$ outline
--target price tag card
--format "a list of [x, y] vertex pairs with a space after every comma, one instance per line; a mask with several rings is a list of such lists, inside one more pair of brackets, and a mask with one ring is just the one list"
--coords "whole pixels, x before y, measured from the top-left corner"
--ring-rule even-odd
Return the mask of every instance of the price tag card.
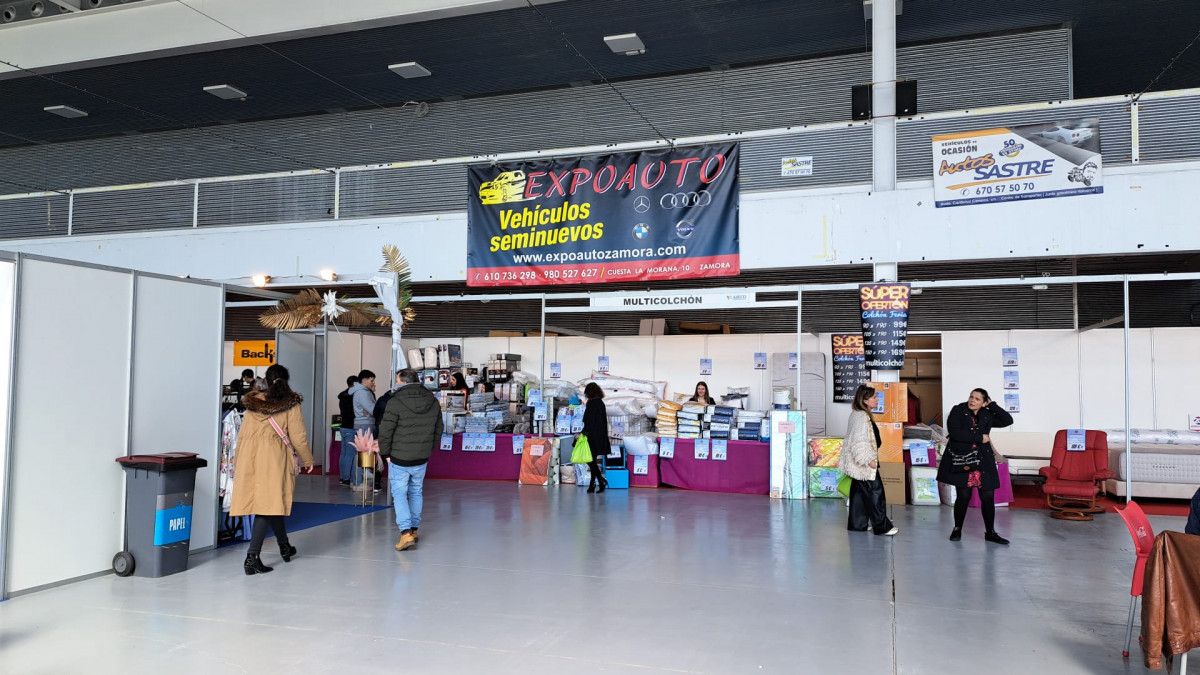
[[767, 354], [759, 352], [754, 354], [754, 370], [767, 370]]
[[798, 364], [798, 357], [796, 353], [789, 353], [789, 370], [797, 370]]
[[872, 409], [872, 413], [877, 414], [883, 414], [885, 411], [885, 406], [886, 392], [882, 390], [876, 390], [877, 402], [876, 406]]
[[528, 393], [526, 401], [527, 405], [534, 405], [538, 404], [542, 402], [541, 391], [540, 389], [531, 389]]
[[530, 454], [534, 457], [540, 457], [544, 455], [545, 451], [545, 444], [541, 442], [535, 442], [531, 444]]
[[1019, 371], [1013, 370], [1005, 370], [1003, 373], [1004, 389], [1009, 390], [1015, 390], [1019, 389]]
[[712, 375], [712, 359], [700, 359], [700, 374], [705, 376]]
[[648, 466], [649, 460], [648, 456], [633, 456], [633, 474], [638, 475], [648, 475]]
[[603, 373], [608, 373], [610, 368], [610, 357], [606, 356], [600, 356], [598, 359], [598, 370]]
[[512, 448], [514, 456], [522, 454], [524, 445], [525, 437], [524, 435], [514, 435], [512, 438]]
[[1002, 348], [1002, 365], [1006, 367], [1017, 366], [1019, 365], [1018, 356], [1018, 348]]
[[820, 489], [824, 492], [836, 492], [838, 480], [837, 472], [831, 471], [824, 471], [820, 473]]
[[462, 441], [461, 450], [464, 452], [470, 452], [474, 451], [476, 442], [475, 440], [476, 434], [472, 433], [464, 433], [462, 436]]
[[924, 442], [911, 443], [909, 450], [911, 459], [912, 466], [928, 466], [931, 464], [930, 449], [929, 444]]
[[451, 451], [453, 444], [453, 436], [450, 434], [442, 434], [440, 442], [439, 449], [445, 451]]
[[1019, 394], [1004, 394], [1004, 406], [1006, 411], [1012, 413], [1020, 413], [1020, 401]]
[[482, 438], [482, 451], [491, 452], [496, 452], [497, 439], [496, 434], [484, 434]]
[[1068, 429], [1067, 434], [1067, 451], [1072, 452], [1082, 452], [1086, 451], [1086, 430], [1082, 429]]
[[777, 427], [777, 432], [781, 434], [790, 434], [795, 433], [795, 423], [791, 421], [779, 421]]
[[1200, 431], [1200, 414], [1190, 414], [1189, 417], [1189, 431]]
[[562, 373], [562, 368], [561, 363], [555, 363], [553, 361], [550, 365], [550, 375], [551, 379], [561, 379]]
[[619, 438], [623, 438], [625, 434], [626, 424], [622, 421], [614, 421], [611, 425], [611, 433], [613, 437]]
[[534, 407], [534, 421], [546, 421], [548, 418], [548, 404], [544, 403], [537, 403]]
[[660, 458], [672, 459], [674, 455], [675, 445], [676, 438], [660, 438], [659, 444], [659, 454]]
[[725, 461], [727, 457], [727, 441], [722, 439], [714, 439], [711, 444], [712, 446], [712, 459], [715, 461]]
[[708, 439], [696, 439], [694, 442], [694, 451], [696, 460], [707, 460], [709, 456], [710, 444]]

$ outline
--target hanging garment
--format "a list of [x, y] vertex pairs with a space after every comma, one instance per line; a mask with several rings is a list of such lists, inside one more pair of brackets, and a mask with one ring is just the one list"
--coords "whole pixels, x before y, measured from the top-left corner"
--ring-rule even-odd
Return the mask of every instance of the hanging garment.
[[223, 419], [222, 426], [221, 459], [220, 464], [220, 494], [222, 511], [228, 512], [231, 506], [234, 481], [234, 471], [237, 441], [241, 426], [243, 414], [235, 410], [230, 410]]

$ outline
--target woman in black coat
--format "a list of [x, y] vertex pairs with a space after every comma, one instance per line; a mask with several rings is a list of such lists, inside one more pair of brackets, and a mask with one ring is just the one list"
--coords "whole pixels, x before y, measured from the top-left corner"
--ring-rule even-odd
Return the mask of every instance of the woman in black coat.
[[593, 459], [588, 465], [592, 477], [587, 492], [597, 492], [596, 486], [599, 481], [599, 492], [604, 492], [608, 484], [601, 472], [600, 464], [609, 453], [611, 448], [608, 433], [608, 421], [606, 407], [603, 401], [603, 391], [594, 381], [586, 385], [584, 394], [587, 399], [583, 422], [583, 434], [587, 439]]
[[947, 418], [949, 443], [940, 463], [937, 478], [941, 482], [953, 485], [957, 489], [954, 509], [955, 525], [949, 539], [959, 542], [973, 487], [978, 489], [986, 531], [985, 538], [989, 542], [1006, 545], [1010, 542], [994, 531], [995, 507], [994, 491], [999, 487], [999, 479], [989, 434], [992, 429], [1010, 426], [1014, 421], [1011, 415], [989, 397], [986, 390], [977, 388], [972, 391], [967, 401], [954, 406]]

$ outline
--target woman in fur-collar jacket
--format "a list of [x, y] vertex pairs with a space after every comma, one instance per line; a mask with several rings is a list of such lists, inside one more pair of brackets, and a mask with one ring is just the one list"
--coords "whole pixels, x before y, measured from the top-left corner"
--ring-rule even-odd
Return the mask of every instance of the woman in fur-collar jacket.
[[870, 411], [878, 404], [875, 388], [861, 384], [856, 391], [838, 466], [850, 479], [848, 529], [852, 531], [866, 531], [869, 525], [875, 534], [883, 536], [894, 536], [898, 531], [886, 514], [886, 503], [883, 485], [878, 473], [878, 453], [881, 442], [881, 436]]
[[307, 468], [313, 466], [313, 457], [308, 444], [300, 407], [302, 396], [292, 391], [288, 384], [288, 370], [277, 363], [266, 371], [266, 391], [254, 391], [244, 397], [246, 411], [239, 435], [235, 465], [235, 482], [230, 516], [255, 515], [251, 541], [244, 565], [246, 575], [270, 572], [273, 568], [265, 566], [259, 558], [268, 525], [274, 531], [284, 561], [288, 563], [297, 552], [288, 540], [284, 519], [291, 511], [298, 462]]

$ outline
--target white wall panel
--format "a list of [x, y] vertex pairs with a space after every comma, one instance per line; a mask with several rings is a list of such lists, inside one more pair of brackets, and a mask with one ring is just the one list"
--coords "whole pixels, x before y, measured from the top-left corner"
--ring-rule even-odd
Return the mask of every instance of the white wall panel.
[[611, 373], [623, 377], [648, 380], [663, 379], [655, 377], [655, 338], [650, 336], [626, 336], [624, 337], [609, 337], [604, 340], [604, 349], [606, 354], [611, 360]]
[[[690, 397], [698, 381], [702, 380], [708, 381], [706, 377], [702, 378], [699, 374], [700, 360], [705, 354], [707, 336], [701, 335], [689, 336], [655, 336], [655, 380], [667, 382], [668, 398], [677, 393], [681, 394], [686, 393]], [[612, 368], [617, 369], [615, 362]]]
[[[1082, 427], [1089, 429], [1108, 429], [1123, 428], [1125, 423], [1125, 404], [1124, 331], [1115, 329], [1096, 329], [1079, 334], [1081, 362], [1080, 374], [1082, 385]], [[1131, 352], [1131, 423], [1133, 428], [1154, 429], [1154, 395], [1150, 329], [1131, 330], [1130, 340]]]
[[[357, 375], [362, 368], [362, 355], [363, 335], [347, 331], [332, 331], [327, 335], [326, 348], [326, 406], [327, 416], [339, 414], [340, 410], [337, 394], [346, 389], [346, 378], [352, 375]], [[325, 452], [321, 452], [319, 456], [327, 458], [323, 465], [329, 467], [326, 448]]]
[[[1080, 375], [1078, 356], [1078, 335], [1074, 330], [1012, 331], [1013, 345], [1019, 348], [1021, 412], [1014, 415], [1013, 431], [1053, 431], [1081, 424], [1081, 409], [1078, 384]], [[990, 380], [996, 384], [986, 388], [993, 397], [1003, 402], [1003, 370], [1000, 351], [996, 350], [991, 354], [983, 354], [994, 363], [996, 375]], [[966, 397], [969, 390], [959, 395]]]
[[[1012, 346], [1009, 331], [971, 331], [967, 332], [946, 332], [942, 334], [942, 383], [944, 411], [947, 415], [953, 406], [966, 401], [972, 389], [980, 387], [985, 389], [1002, 403], [1003, 385], [1002, 348]], [[1026, 375], [1025, 368], [1019, 368], [1023, 382]], [[1020, 425], [1021, 417], [1016, 415], [1015, 427]], [[1037, 429], [1021, 427], [1020, 431], [1033, 431]], [[1022, 352], [1018, 356], [1023, 360], [1026, 355]], [[1022, 405], [1026, 405], [1022, 396]]]
[[[558, 337], [555, 344], [558, 362], [562, 363], [563, 371], [563, 379], [573, 382], [589, 377], [598, 365], [598, 358], [603, 352], [603, 340], [581, 337]], [[615, 369], [618, 364], [612, 364]]]
[[720, 405], [721, 395], [727, 394], [730, 387], [749, 387], [751, 393], [746, 405], [747, 409], [763, 410], [764, 390], [768, 371], [754, 371], [754, 353], [763, 351], [762, 346], [763, 337], [760, 333], [750, 335], [719, 335], [707, 336], [706, 357], [713, 359], [713, 374], [709, 376], [696, 376], [708, 384], [713, 397]]
[[215, 416], [219, 414], [219, 370], [223, 341], [221, 333], [224, 299], [221, 287], [141, 276], [137, 280], [134, 343], [133, 393], [131, 415], [131, 453], [138, 454], [169, 452], [192, 452], [207, 460], [208, 466], [197, 471], [190, 547], [194, 550], [216, 546], [219, 429]]
[[[6, 497], [8, 453], [8, 441], [7, 432], [9, 416], [9, 396], [11, 348], [11, 341], [14, 326], [11, 319], [15, 292], [15, 278], [16, 264], [0, 260], [0, 523], [4, 522], [7, 517], [6, 508]], [[0, 556], [0, 592], [7, 587], [4, 559]], [[0, 540], [0, 554], [5, 550], [4, 542]], [[0, 537], [4, 536], [4, 526], [0, 524]]]
[[[361, 339], [362, 343], [362, 368], [373, 371], [377, 375], [376, 390], [377, 399], [390, 389], [394, 380], [395, 375], [392, 369], [391, 336], [362, 335]], [[340, 391], [344, 384], [344, 376], [337, 382], [330, 382], [330, 387], [342, 384], [336, 391]]]
[[[486, 366], [489, 355], [499, 353], [514, 353], [510, 351], [509, 337], [496, 337], [494, 338], [467, 338], [462, 341], [463, 360], [482, 370]], [[433, 346], [427, 344], [422, 341], [423, 346]], [[521, 365], [524, 367], [524, 360]]]
[[1200, 328], [1157, 328], [1153, 330], [1154, 350], [1153, 374], [1158, 428], [1187, 430], [1188, 416], [1200, 414], [1200, 398], [1195, 394], [1200, 383]]
[[[542, 337], [513, 337], [508, 339], [508, 353], [514, 353], [522, 356], [522, 370], [537, 377], [541, 377], [540, 372], [542, 368]], [[546, 337], [546, 354], [544, 370], [544, 377], [549, 380], [550, 372], [550, 364], [553, 359], [555, 337]]]
[[[31, 260], [22, 262], [18, 357], [12, 452], [7, 591], [19, 591], [108, 570], [123, 541], [124, 476], [114, 458], [126, 455], [132, 281], [130, 274]], [[64, 316], [78, 330], [61, 330]], [[206, 406], [205, 416], [216, 415], [216, 406]], [[209, 373], [204, 382], [211, 387], [216, 373]], [[166, 382], [162, 389], [169, 392], [174, 383]], [[219, 357], [214, 341], [213, 358]], [[66, 406], [68, 399], [79, 404]]]

